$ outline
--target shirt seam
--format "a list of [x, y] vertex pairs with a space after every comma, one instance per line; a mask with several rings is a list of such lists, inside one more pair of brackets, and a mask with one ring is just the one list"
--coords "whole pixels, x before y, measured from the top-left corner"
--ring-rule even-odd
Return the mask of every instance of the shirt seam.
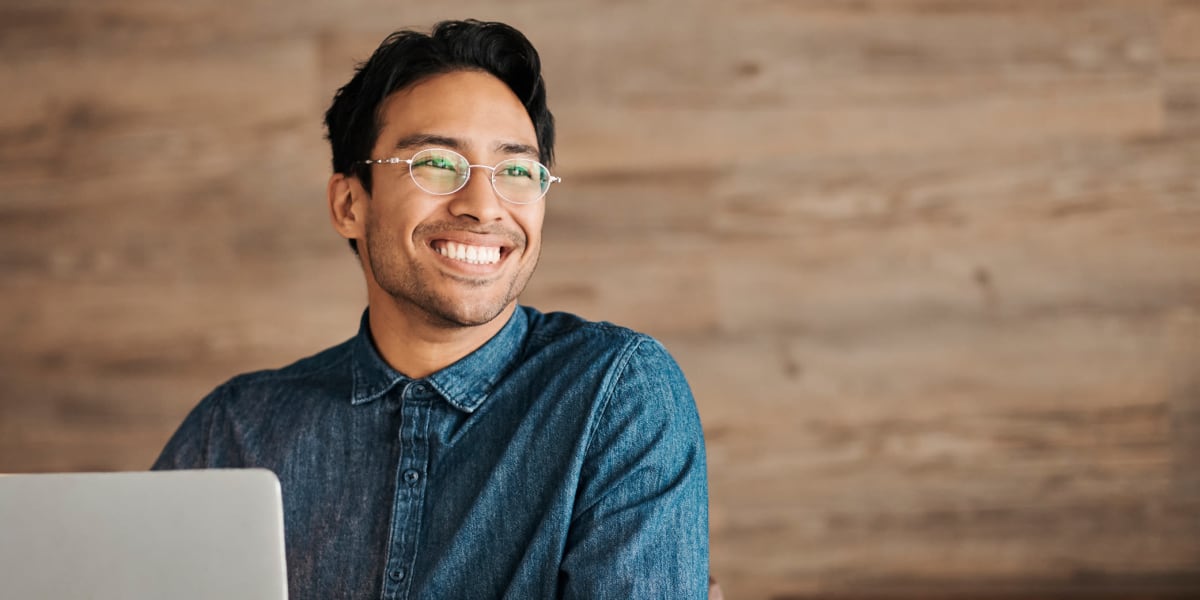
[[590, 452], [597, 433], [607, 416], [607, 410], [610, 405], [616, 389], [626, 370], [632, 357], [648, 338], [641, 334], [636, 334], [618, 356], [613, 369], [609, 372], [610, 376], [606, 378], [601, 390], [601, 401], [597, 413], [597, 417], [594, 424], [587, 432], [587, 443], [584, 449], [583, 456], [585, 461]]

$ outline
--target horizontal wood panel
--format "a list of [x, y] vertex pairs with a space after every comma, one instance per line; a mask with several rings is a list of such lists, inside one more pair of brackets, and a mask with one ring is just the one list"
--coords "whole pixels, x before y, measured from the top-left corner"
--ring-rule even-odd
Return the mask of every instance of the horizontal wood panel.
[[[972, 105], [975, 101], [891, 108], [885, 111], [858, 106], [802, 109], [768, 109], [746, 112], [729, 109], [619, 108], [569, 106], [557, 112], [562, 127], [574, 132], [560, 144], [563, 155], [587, 156], [589, 169], [632, 169], [646, 164], [643, 157], [653, 157], [657, 168], [722, 167], [727, 153], [735, 153], [739, 158], [765, 161], [870, 155], [907, 155], [914, 152], [937, 152], [984, 145], [1005, 148], [1028, 148], [1078, 137], [1083, 139], [1128, 138], [1160, 132], [1163, 118], [1160, 94], [1154, 89], [1134, 89], [1110, 93], [1070, 92], [1045, 98], [1029, 97]], [[637, 128], [619, 127], [619, 123], [631, 119], [640, 124]]]
[[1169, 0], [1163, 17], [1162, 40], [1163, 53], [1164, 57], [1173, 62], [1195, 62], [1200, 61], [1200, 5], [1194, 0]]

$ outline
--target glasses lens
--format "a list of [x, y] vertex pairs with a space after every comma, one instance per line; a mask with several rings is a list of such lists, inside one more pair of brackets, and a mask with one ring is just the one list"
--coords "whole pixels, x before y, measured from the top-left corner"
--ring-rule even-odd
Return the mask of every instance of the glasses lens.
[[551, 176], [546, 167], [536, 161], [529, 159], [509, 159], [498, 164], [493, 173], [493, 181], [497, 192], [510, 202], [519, 203], [529, 203], [540, 199], [546, 192], [551, 182]]
[[420, 188], [432, 194], [450, 194], [462, 188], [466, 183], [470, 170], [468, 161], [462, 156], [452, 151], [443, 149], [425, 149], [413, 156], [410, 168], [413, 179]]

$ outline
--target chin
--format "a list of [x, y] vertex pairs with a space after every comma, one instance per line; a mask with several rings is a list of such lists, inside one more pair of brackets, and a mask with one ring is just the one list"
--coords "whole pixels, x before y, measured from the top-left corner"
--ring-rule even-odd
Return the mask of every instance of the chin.
[[513, 304], [513, 300], [485, 300], [473, 302], [454, 301], [447, 298], [439, 298], [432, 301], [420, 302], [415, 303], [434, 321], [440, 324], [455, 327], [473, 327], [488, 324], [504, 313], [507, 308]]

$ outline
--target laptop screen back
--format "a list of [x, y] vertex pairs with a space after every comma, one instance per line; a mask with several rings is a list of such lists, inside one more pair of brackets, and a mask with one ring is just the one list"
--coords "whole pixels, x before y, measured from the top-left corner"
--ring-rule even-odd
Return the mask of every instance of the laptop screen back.
[[180, 599], [287, 599], [282, 509], [278, 479], [265, 469], [160, 472], [0, 475], [0, 598]]

